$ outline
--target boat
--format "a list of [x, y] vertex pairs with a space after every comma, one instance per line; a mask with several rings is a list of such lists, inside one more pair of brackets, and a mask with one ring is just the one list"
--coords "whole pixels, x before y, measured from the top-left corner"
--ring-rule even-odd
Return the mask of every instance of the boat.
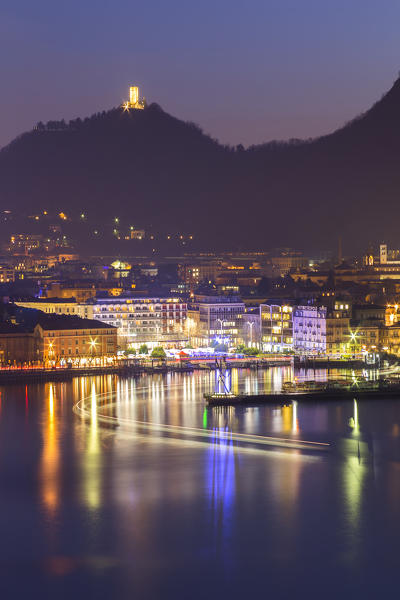
[[388, 397], [400, 397], [400, 382], [390, 383], [386, 380], [380, 380], [371, 382], [365, 381], [342, 381], [338, 380], [325, 383], [311, 382], [284, 382], [281, 393], [245, 394], [220, 393], [204, 394], [204, 398], [209, 405], [228, 406], [247, 404], [253, 405], [264, 404], [286, 405], [294, 401], [327, 401], [331, 400], [376, 399]]
[[262, 394], [231, 394], [215, 393], [213, 394], [204, 394], [204, 398], [210, 406], [231, 406], [245, 404], [263, 404], [268, 403], [278, 405], [287, 405], [290, 401], [285, 394], [268, 394], [270, 395]]

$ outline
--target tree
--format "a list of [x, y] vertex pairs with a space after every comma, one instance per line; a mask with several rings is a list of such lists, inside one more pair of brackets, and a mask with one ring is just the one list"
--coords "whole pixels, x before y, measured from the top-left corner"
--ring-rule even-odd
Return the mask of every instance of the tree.
[[139, 354], [147, 354], [149, 353], [149, 349], [147, 345], [146, 344], [142, 344], [139, 349]]
[[259, 354], [259, 350], [257, 348], [253, 347], [246, 347], [244, 350], [244, 354], [248, 356], [255, 356]]
[[152, 358], [158, 358], [162, 359], [166, 358], [166, 354], [164, 348], [162, 347], [155, 347], [152, 352], [151, 355]]
[[240, 345], [235, 349], [235, 353], [239, 354], [243, 354], [246, 356], [255, 356], [259, 354], [259, 350], [257, 348], [253, 347], [247, 347], [243, 345]]
[[224, 353], [228, 352], [228, 346], [225, 344], [220, 343], [215, 345], [214, 346], [214, 351], [217, 352]]
[[271, 288], [271, 283], [270, 279], [266, 277], [262, 277], [257, 287], [257, 289], [258, 293], [263, 294], [267, 294], [270, 292]]

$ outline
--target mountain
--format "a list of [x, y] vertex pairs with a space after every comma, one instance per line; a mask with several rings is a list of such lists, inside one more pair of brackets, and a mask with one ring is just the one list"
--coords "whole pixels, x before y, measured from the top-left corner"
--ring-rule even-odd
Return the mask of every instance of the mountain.
[[398, 246], [397, 220], [400, 216], [399, 198], [400, 192], [400, 80], [396, 80], [389, 92], [367, 112], [333, 133], [313, 140], [268, 143], [248, 148], [223, 146], [205, 134], [195, 125], [172, 117], [154, 103], [146, 109], [126, 112], [119, 108], [70, 122], [50, 122], [20, 136], [0, 152], [0, 206], [28, 213], [49, 209], [68, 214], [84, 210], [98, 224], [110, 224], [117, 214], [121, 220], [163, 232], [192, 232], [203, 246], [220, 248], [294, 246], [310, 250], [318, 248], [334, 248], [340, 234], [346, 252], [363, 250], [369, 241], [377, 242], [383, 239]]

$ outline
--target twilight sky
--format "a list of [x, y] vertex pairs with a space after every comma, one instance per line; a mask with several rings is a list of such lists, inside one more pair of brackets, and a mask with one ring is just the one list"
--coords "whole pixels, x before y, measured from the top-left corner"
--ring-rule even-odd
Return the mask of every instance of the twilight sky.
[[276, 138], [307, 137], [329, 132], [366, 109], [390, 87], [400, 68], [400, 0], [162, 0], [141, 1], [129, 0], [1, 0], [0, 5], [0, 147], [41, 120], [81, 117], [118, 105], [127, 96], [129, 84], [138, 84], [148, 100], [157, 102], [167, 111], [180, 118], [198, 123], [205, 131], [223, 142], [248, 145]]

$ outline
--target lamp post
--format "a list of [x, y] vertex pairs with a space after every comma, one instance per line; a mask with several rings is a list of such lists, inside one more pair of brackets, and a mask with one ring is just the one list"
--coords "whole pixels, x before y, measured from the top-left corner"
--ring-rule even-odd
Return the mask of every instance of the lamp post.
[[217, 321], [220, 322], [221, 326], [220, 331], [221, 338], [222, 340], [223, 330], [223, 323], [226, 321], [223, 319], [217, 318]]
[[50, 363], [51, 362], [53, 354], [54, 354], [53, 347], [53, 343], [51, 340], [49, 343], [48, 355], [48, 359]]
[[97, 342], [96, 339], [91, 339], [90, 342], [90, 347], [91, 357], [93, 360], [93, 353], [95, 353], [96, 349]]

